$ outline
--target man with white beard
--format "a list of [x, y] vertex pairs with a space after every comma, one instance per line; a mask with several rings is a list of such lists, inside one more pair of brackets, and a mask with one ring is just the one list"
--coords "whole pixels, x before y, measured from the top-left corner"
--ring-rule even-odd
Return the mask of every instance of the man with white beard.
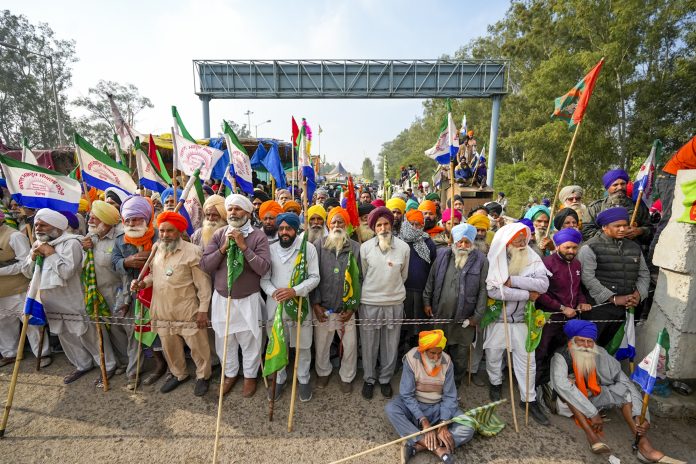
[[[91, 213], [88, 223], [88, 235], [82, 239], [83, 250], [93, 250], [97, 290], [104, 298], [112, 316], [118, 317], [116, 307], [117, 298], [119, 291], [127, 291], [127, 288], [122, 288], [122, 277], [112, 268], [112, 256], [116, 239], [123, 234], [123, 229], [116, 227], [120, 222], [120, 216], [117, 208], [111, 204], [98, 200], [92, 203]], [[136, 368], [134, 363], [128, 362], [131, 358], [136, 361], [137, 352], [129, 352], [129, 340], [132, 336], [133, 328], [129, 321], [119, 320], [109, 328], [109, 337], [116, 359], [117, 367], [114, 374], [120, 375], [125, 372], [129, 375], [134, 375]], [[102, 387], [100, 376], [95, 382], [98, 387]], [[138, 345], [133, 344], [136, 350]]]
[[554, 248], [553, 243], [549, 237], [547, 237], [547, 232], [550, 222], [550, 212], [549, 208], [543, 205], [536, 205], [532, 207], [525, 213], [524, 218], [532, 222], [533, 227], [532, 232], [532, 237], [530, 240], [529, 247], [537, 253], [542, 258], [550, 253]]
[[584, 190], [581, 186], [575, 185], [570, 185], [562, 188], [559, 193], [559, 199], [562, 204], [563, 208], [572, 208], [577, 214], [579, 219], [578, 222], [579, 227], [588, 220], [588, 207], [582, 202], [584, 195]]
[[226, 217], [226, 213], [224, 205], [224, 198], [214, 193], [207, 198], [203, 205], [204, 221], [203, 219], [202, 227], [196, 230], [191, 237], [191, 242], [198, 246], [204, 250], [215, 232], [219, 229], [227, 225]]
[[[393, 235], [394, 214], [386, 207], [378, 207], [369, 214], [368, 221], [370, 227], [377, 235], [361, 245], [360, 252], [363, 283], [359, 316], [365, 324], [360, 326], [361, 349], [364, 374], [364, 381], [362, 392], [363, 398], [372, 399], [375, 381], [379, 381], [382, 395], [386, 398], [391, 398], [393, 391], [390, 383], [396, 367], [401, 326], [401, 322], [393, 322], [404, 318], [404, 301], [406, 297], [405, 282], [408, 276], [410, 248], [404, 241]], [[378, 355], [380, 360], [380, 372], [376, 372]], [[380, 320], [384, 325], [375, 323]]]
[[622, 370], [619, 362], [604, 349], [596, 345], [597, 327], [593, 322], [573, 319], [565, 323], [564, 330], [570, 342], [554, 354], [551, 364], [551, 383], [561, 402], [569, 408], [576, 422], [584, 432], [594, 454], [611, 453], [610, 447], [601, 441], [604, 422], [600, 410], [619, 408], [625, 421], [629, 426], [632, 436], [639, 435], [637, 459], [642, 462], [684, 463], [669, 457], [654, 448], [646, 435], [650, 427], [650, 416], [646, 413], [644, 424], [638, 425], [642, 407], [642, 398], [635, 386]]
[[358, 206], [359, 222], [359, 226], [351, 238], [355, 239], [362, 243], [374, 237], [374, 231], [369, 227], [368, 222], [368, 216], [371, 211], [375, 209], [374, 205], [370, 203], [366, 204], [361, 204]]
[[[486, 280], [488, 272], [488, 262], [485, 255], [473, 246], [476, 235], [476, 228], [469, 224], [463, 223], [452, 228], [453, 243], [451, 247], [442, 247], [438, 249], [437, 256], [431, 268], [423, 294], [424, 310], [428, 316], [438, 319], [451, 319], [457, 322], [436, 325], [437, 329], [443, 330], [450, 344], [449, 353], [454, 363], [455, 383], [461, 382], [467, 369], [467, 364], [469, 347], [474, 340], [477, 326], [485, 310], [487, 301]], [[478, 365], [472, 367], [472, 374], [476, 374]], [[483, 382], [477, 374], [476, 379], [477, 384]], [[462, 324], [465, 320], [469, 321], [465, 328]]]
[[[538, 255], [528, 246], [531, 236], [531, 230], [525, 225], [519, 222], [502, 226], [495, 235], [488, 255], [489, 269], [486, 281], [489, 298], [497, 300], [497, 304], [490, 307], [484, 317], [495, 320], [487, 325], [484, 346], [486, 353], [486, 367], [491, 385], [489, 394], [492, 401], [500, 401], [502, 390], [502, 359], [506, 349], [506, 336], [505, 329], [509, 330], [509, 340], [514, 370], [520, 392], [521, 398], [529, 401], [529, 410], [532, 418], [542, 425], [548, 425], [549, 422], [536, 401], [534, 383], [536, 365], [534, 357], [527, 363], [526, 341], [528, 330], [524, 320], [525, 307], [528, 301], [535, 301], [541, 294], [546, 292], [549, 286], [548, 271]], [[528, 392], [526, 378], [531, 379]], [[503, 322], [502, 317], [507, 317], [508, 325]]]
[[[254, 228], [250, 225], [254, 206], [246, 196], [233, 194], [224, 199], [228, 226], [216, 231], [203, 253], [200, 267], [212, 277], [214, 290], [212, 298], [211, 320], [215, 335], [215, 345], [219, 360], [223, 360], [225, 331], [228, 333], [227, 357], [224, 371], [223, 394], [229, 393], [239, 379], [240, 364], [238, 354], [240, 347], [242, 354], [242, 368], [244, 381], [242, 397], [251, 397], [256, 393], [262, 338], [259, 322], [265, 319], [262, 306], [260, 279], [270, 269], [271, 263], [268, 240], [263, 231]], [[242, 271], [233, 284], [232, 288], [228, 288], [228, 261], [227, 252], [231, 244], [239, 248], [244, 257]], [[228, 295], [231, 299], [230, 324], [226, 328], [226, 306]]]
[[[116, 237], [115, 244], [112, 253], [112, 267], [122, 276], [124, 289], [128, 289], [131, 281], [137, 279], [152, 249], [154, 242], [157, 238], [153, 224], [154, 214], [154, 209], [151, 199], [135, 195], [125, 199], [121, 206], [121, 217], [123, 225], [124, 234]], [[143, 385], [152, 385], [166, 372], [167, 366], [163, 355], [159, 337], [152, 343], [154, 367], [150, 373], [142, 379]], [[138, 363], [137, 357], [139, 340], [135, 338], [134, 332], [130, 331], [128, 347], [129, 359], [129, 369], [127, 389], [132, 390], [136, 387], [136, 379], [135, 370]], [[135, 299], [131, 300], [129, 292], [123, 292], [119, 300], [117, 314], [119, 318], [131, 318], [135, 315]], [[140, 366], [142, 367], [144, 358], [141, 350]], [[142, 381], [139, 376], [138, 382]]]
[[[81, 237], [64, 233], [68, 226], [68, 222], [64, 215], [44, 207], [36, 213], [34, 220], [36, 241], [24, 262], [22, 271], [29, 279], [33, 274], [36, 260], [39, 255], [44, 258], [39, 290], [46, 315], [50, 324], [51, 332], [57, 335], [65, 353], [75, 370], [63, 379], [64, 384], [72, 383], [100, 364], [100, 358], [96, 325], [84, 322], [87, 315], [85, 310], [83, 286], [81, 279], [82, 263], [82, 247], [80, 241]], [[106, 374], [113, 372], [116, 366], [112, 350], [106, 332], [103, 331]], [[75, 316], [71, 319], [63, 319], [63, 314]], [[53, 317], [53, 313], [62, 313]]]
[[319, 240], [327, 234], [326, 226], [325, 226], [327, 218], [327, 213], [321, 204], [316, 204], [307, 209], [307, 216], [309, 225], [308, 234], [308, 243], [314, 243]]
[[332, 370], [330, 359], [330, 350], [334, 335], [338, 331], [342, 347], [341, 365], [339, 370], [341, 392], [350, 393], [357, 368], [357, 336], [354, 311], [343, 308], [343, 300], [345, 276], [351, 253], [358, 263], [360, 262], [360, 245], [347, 237], [346, 228], [350, 221], [347, 211], [340, 207], [335, 207], [329, 214], [327, 220], [330, 230], [328, 235], [314, 242], [318, 257], [320, 282], [311, 295], [312, 308], [318, 323], [314, 329], [315, 359], [315, 368], [318, 376], [316, 384], [318, 388], [325, 388], [328, 383]]

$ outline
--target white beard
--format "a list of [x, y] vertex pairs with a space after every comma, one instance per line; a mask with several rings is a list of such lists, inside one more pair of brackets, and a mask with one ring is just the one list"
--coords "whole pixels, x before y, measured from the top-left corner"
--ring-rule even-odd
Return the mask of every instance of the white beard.
[[434, 361], [430, 360], [428, 356], [424, 353], [422, 353], [421, 355], [425, 367], [428, 372], [433, 372], [433, 370], [437, 368], [441, 363], [441, 359], [437, 361]]
[[230, 216], [227, 219], [228, 224], [232, 227], [238, 229], [245, 225], [247, 221], [246, 217], [238, 219]]
[[166, 255], [168, 255], [175, 251], [179, 243], [179, 239], [177, 239], [170, 242], [163, 242], [162, 245]]
[[203, 246], [207, 246], [207, 245], [215, 232], [222, 227], [226, 225], [224, 221], [212, 221], [204, 220], [201, 231], [201, 241]]
[[569, 348], [572, 356], [572, 358], [579, 370], [586, 379], [592, 371], [596, 369], [596, 358], [598, 354], [596, 347], [590, 348], [581, 347], [577, 346], [575, 342], [571, 340]]
[[313, 243], [317, 240], [323, 237], [324, 230], [323, 226], [320, 226], [316, 227], [310, 226], [310, 227], [307, 233], [308, 233], [308, 241], [312, 243]]
[[529, 262], [528, 250], [526, 246], [522, 249], [510, 246], [507, 248], [508, 262], [508, 271], [509, 275], [513, 275], [518, 276], [528, 266]]
[[344, 229], [335, 228], [328, 234], [324, 242], [323, 248], [335, 252], [337, 256], [347, 241], [346, 233]]
[[486, 243], [485, 239], [476, 239], [474, 242], [474, 247], [478, 250], [485, 254], [487, 254], [489, 250], [489, 245]]
[[125, 235], [131, 238], [140, 238], [144, 236], [147, 231], [147, 226], [143, 225], [144, 226], [132, 226], [124, 225], [124, 231]]
[[546, 237], [546, 229], [535, 229], [535, 239], [538, 244], [540, 244], [542, 240]]
[[455, 259], [455, 267], [458, 269], [462, 269], [464, 266], [471, 252], [471, 248], [466, 249], [462, 249], [458, 248], [454, 245], [452, 245], [452, 248]]
[[363, 242], [369, 240], [375, 236], [375, 234], [373, 230], [369, 228], [370, 227], [366, 224], [361, 223], [358, 229], [358, 234]]
[[390, 247], [391, 247], [392, 239], [392, 234], [393, 233], [389, 232], [387, 233], [377, 234], [378, 239], [379, 247], [382, 252], [387, 252]]

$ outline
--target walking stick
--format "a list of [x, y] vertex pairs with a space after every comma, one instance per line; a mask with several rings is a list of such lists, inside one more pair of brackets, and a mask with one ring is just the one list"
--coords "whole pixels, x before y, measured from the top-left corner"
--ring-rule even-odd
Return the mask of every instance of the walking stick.
[[4, 434], [9, 417], [19, 372], [20, 362], [22, 358], [28, 326], [29, 314], [24, 314], [22, 321], [22, 327], [18, 345], [16, 359], [14, 365], [13, 371], [3, 415], [2, 422], [0, 426], [0, 439], [4, 438]]
[[223, 347], [223, 354], [219, 392], [218, 399], [218, 408], [216, 424], [213, 460], [213, 464], [217, 463], [217, 456], [219, 437], [219, 432], [222, 414], [223, 395], [225, 374], [225, 369], [227, 357], [227, 353], [231, 305], [231, 297], [228, 289], [227, 305], [226, 308], [226, 319], [224, 340]]
[[95, 325], [98, 335], [98, 342], [100, 363], [100, 367], [104, 392], [107, 392], [109, 388], [109, 384], [108, 379], [105, 362], [104, 347], [103, 336], [101, 328], [101, 323], [99, 318], [98, 309], [98, 305], [97, 300], [98, 299], [94, 298], [93, 305]]
[[47, 325], [45, 324], [41, 327], [40, 332], [40, 336], [39, 343], [38, 354], [36, 362], [36, 371], [40, 371], [43, 350], [43, 346], [45, 335], [45, 333]]
[[472, 346], [470, 343], [469, 347], [468, 366], [468, 386], [471, 386], [471, 379], [472, 373], [471, 375], [472, 367]]
[[530, 352], [527, 352], [526, 378], [526, 383], [525, 406], [525, 426], [528, 426], [529, 408], [529, 394], [530, 360], [531, 356]]
[[[135, 395], [137, 388], [139, 384], [140, 366], [140, 361], [142, 350], [142, 341], [138, 340], [137, 356], [136, 363], [136, 368], [135, 383], [133, 391]], [[135, 324], [133, 337], [135, 338], [135, 333], [139, 330], [142, 340], [142, 321], [143, 315], [142, 308], [142, 304], [138, 301], [136, 297], [135, 305], [137, 309], [137, 319], [140, 324]]]
[[271, 398], [269, 406], [269, 422], [272, 422], [273, 420], [274, 407], [276, 388], [276, 381], [277, 373], [274, 373], [271, 385]]
[[573, 146], [574, 146], [577, 134], [582, 121], [582, 120], [577, 123], [569, 148], [562, 171], [560, 176], [555, 194], [552, 200], [549, 219], [550, 223], [546, 231], [546, 237], [548, 237], [551, 229], [550, 225], [553, 220], [557, 200], [559, 196], [565, 174], [571, 157]]
[[[510, 393], [510, 402], [512, 411], [513, 421], [516, 433], [520, 433], [519, 432], [516, 414], [516, 409], [514, 403], [514, 392], [512, 374], [511, 347], [510, 337], [507, 318], [507, 313], [505, 300], [503, 300], [503, 314], [504, 326], [506, 345], [507, 361], [508, 367], [509, 389]], [[501, 291], [502, 294], [502, 288]]]
[[300, 297], [299, 301], [296, 334], [295, 357], [295, 362], [293, 370], [293, 377], [291, 393], [291, 399], [289, 416], [288, 421], [288, 432], [292, 432], [294, 411], [295, 405], [295, 399], [297, 386], [298, 364], [299, 364], [300, 350], [301, 317], [303, 301], [303, 297]]

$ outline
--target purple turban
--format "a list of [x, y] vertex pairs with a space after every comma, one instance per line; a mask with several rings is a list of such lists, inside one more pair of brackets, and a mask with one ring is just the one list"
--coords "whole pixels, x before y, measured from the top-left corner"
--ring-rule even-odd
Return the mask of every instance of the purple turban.
[[133, 218], [143, 218], [149, 223], [153, 214], [153, 208], [148, 199], [138, 195], [134, 195], [125, 199], [122, 204], [120, 210], [123, 221]]
[[521, 223], [527, 226], [530, 230], [531, 234], [533, 234], [535, 233], [535, 229], [532, 220], [525, 218], [524, 218], [516, 222], [518, 222]]
[[628, 183], [630, 179], [628, 175], [625, 170], [619, 169], [610, 170], [605, 173], [602, 178], [603, 184], [606, 190], [618, 179], [622, 179]]
[[[442, 220], [443, 224], [450, 221], [452, 216], [452, 208], [447, 208], [449, 209], [445, 209], [442, 213]], [[454, 217], [459, 219], [461, 221], [462, 217], [462, 213], [458, 210], [454, 210]]]
[[604, 226], [615, 222], [624, 220], [628, 222], [629, 218], [628, 211], [623, 207], [613, 207], [605, 210], [599, 213], [596, 218], [596, 223], [600, 226]]
[[79, 229], [79, 221], [76, 215], [70, 212], [66, 211], [60, 211], [60, 212], [68, 221], [68, 223], [69, 227], [76, 230]]
[[368, 224], [371, 229], [374, 230], [378, 220], [383, 217], [387, 219], [392, 226], [394, 222], [394, 216], [392, 212], [388, 209], [382, 205], [382, 207], [378, 207], [369, 213], [368, 218]]
[[569, 339], [578, 336], [592, 339], [596, 341], [598, 333], [596, 324], [592, 322], [578, 319], [571, 319], [564, 324], [564, 332]]
[[278, 227], [284, 222], [288, 224], [291, 227], [297, 232], [300, 226], [300, 220], [298, 214], [287, 212], [277, 215], [275, 221], [276, 227]]
[[553, 239], [554, 244], [557, 246], [567, 242], [572, 242], [578, 245], [582, 240], [582, 235], [577, 229], [571, 228], [567, 228], [558, 231], [554, 234]]

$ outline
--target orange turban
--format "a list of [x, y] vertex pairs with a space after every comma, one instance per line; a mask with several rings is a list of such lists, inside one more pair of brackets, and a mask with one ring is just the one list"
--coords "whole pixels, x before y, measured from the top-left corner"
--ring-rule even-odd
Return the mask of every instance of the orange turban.
[[180, 233], [186, 230], [188, 226], [188, 222], [184, 216], [178, 213], [166, 211], [159, 214], [157, 218], [158, 223], [158, 227], [163, 223], [167, 222], [173, 225]]
[[418, 208], [419, 211], [428, 211], [432, 213], [432, 214], [436, 214], [437, 210], [437, 206], [435, 202], [430, 200], [423, 200], [425, 201], [421, 202]]
[[528, 229], [526, 227], [521, 229], [518, 232], [513, 235], [507, 243], [506, 246], [511, 244], [516, 238], [521, 237], [527, 237], [527, 231]]
[[446, 344], [447, 340], [442, 330], [437, 329], [430, 331], [421, 331], [419, 334], [419, 342], [418, 350], [421, 352], [427, 351], [428, 349], [437, 348], [444, 349]]
[[347, 227], [350, 223], [350, 217], [347, 211], [343, 208], [339, 206], [336, 207], [332, 208], [329, 212], [327, 218], [327, 225], [330, 225], [332, 220], [335, 215], [340, 214], [342, 217]]
[[298, 214], [301, 212], [302, 208], [299, 203], [293, 200], [287, 200], [283, 206], [283, 211], [286, 212], [295, 212]]
[[280, 214], [283, 213], [283, 209], [280, 204], [273, 200], [269, 200], [261, 204], [259, 208], [259, 219], [263, 220], [268, 213], [275, 217]]
[[488, 230], [491, 224], [489, 219], [487, 215], [481, 214], [473, 214], [466, 222], [471, 225], [477, 229], [484, 229]]
[[422, 225], [424, 224], [424, 217], [422, 212], [418, 210], [410, 210], [405, 214], [406, 218], [407, 221], [411, 222], [416, 221]]

